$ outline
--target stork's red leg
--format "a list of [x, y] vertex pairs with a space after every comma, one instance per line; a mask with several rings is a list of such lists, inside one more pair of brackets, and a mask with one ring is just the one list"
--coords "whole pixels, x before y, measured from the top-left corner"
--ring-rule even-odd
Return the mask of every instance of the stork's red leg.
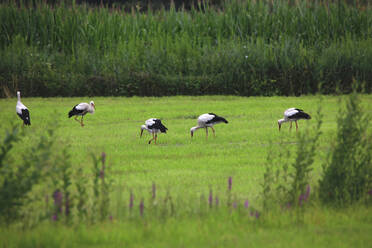
[[296, 125], [296, 132], [298, 129], [298, 125], [297, 121], [295, 121]]
[[155, 133], [152, 133], [153, 137], [153, 138], [149, 140], [148, 144], [151, 144], [151, 141], [155, 139], [154, 134]]
[[78, 118], [77, 114], [74, 119], [76, 121], [80, 123], [81, 125], [81, 122], [76, 118]]
[[157, 138], [157, 134], [155, 134], [155, 143], [156, 145]]
[[213, 136], [215, 137], [215, 131], [213, 127], [211, 127], [211, 128], [213, 132]]
[[292, 121], [290, 121], [290, 126], [289, 130], [293, 129], [292, 128]]
[[206, 127], [206, 139], [208, 139], [208, 127]]

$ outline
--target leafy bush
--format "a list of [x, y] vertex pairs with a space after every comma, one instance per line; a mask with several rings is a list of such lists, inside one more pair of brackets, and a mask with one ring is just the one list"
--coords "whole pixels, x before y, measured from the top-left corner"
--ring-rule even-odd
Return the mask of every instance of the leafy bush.
[[371, 116], [362, 109], [360, 97], [354, 92], [346, 98], [346, 108], [340, 108], [337, 124], [337, 134], [328, 155], [328, 159], [323, 166], [324, 173], [319, 183], [319, 194], [320, 198], [323, 203], [341, 207], [349, 205], [367, 197], [367, 193], [372, 187], [372, 134], [369, 125]]
[[[303, 209], [303, 205], [309, 200], [311, 179], [310, 174], [312, 170], [312, 166], [317, 150], [318, 140], [321, 134], [322, 117], [321, 108], [319, 107], [317, 114], [315, 117], [316, 123], [312, 131], [301, 131], [297, 135], [297, 141], [295, 147], [295, 153], [293, 154], [290, 144], [291, 142], [283, 137], [283, 139], [278, 145], [280, 146], [278, 150], [272, 150], [273, 144], [271, 144], [268, 154], [266, 170], [264, 174], [263, 191], [263, 198], [264, 208], [266, 211], [270, 208], [274, 207], [273, 205], [278, 204], [283, 208]], [[301, 218], [302, 214], [296, 216]]]
[[[95, 222], [97, 219], [101, 221], [108, 218], [110, 202], [110, 178], [106, 174], [108, 169], [105, 164], [105, 154], [99, 159], [93, 155], [93, 176], [85, 174], [81, 167], [74, 168], [71, 163], [69, 151], [63, 142], [56, 142], [55, 131], [58, 126], [50, 124], [51, 128], [40, 134], [36, 134], [29, 130], [20, 131], [17, 126], [13, 126], [11, 130], [7, 130], [0, 146], [0, 222], [10, 225], [21, 219], [24, 226], [34, 225], [44, 220], [57, 221], [63, 221], [69, 224], [74, 221], [74, 212], [80, 221], [90, 221]], [[26, 140], [31, 144], [20, 144]], [[98, 166], [100, 160], [103, 166]], [[17, 160], [13, 157], [17, 153]], [[45, 192], [45, 203], [43, 197]]]
[[0, 164], [0, 220], [2, 220], [6, 223], [11, 223], [19, 218], [20, 209], [25, 202], [24, 200], [33, 189], [35, 185], [37, 185], [45, 174], [50, 162], [52, 155], [51, 147], [53, 143], [53, 130], [49, 129], [47, 133], [38, 139], [35, 146], [23, 153], [18, 155], [22, 160], [21, 164], [14, 161], [10, 156], [11, 151], [14, 147], [14, 145], [21, 141], [26, 132], [19, 132], [19, 128], [14, 125], [11, 132], [6, 132], [4, 140], [1, 145]]

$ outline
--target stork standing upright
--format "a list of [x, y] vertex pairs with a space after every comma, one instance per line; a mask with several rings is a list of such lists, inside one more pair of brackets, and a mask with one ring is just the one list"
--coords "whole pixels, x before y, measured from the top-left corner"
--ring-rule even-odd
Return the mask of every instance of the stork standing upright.
[[153, 139], [156, 145], [157, 138], [157, 134], [161, 132], [162, 133], [166, 133], [167, 129], [168, 130], [162, 123], [160, 119], [155, 118], [151, 118], [145, 121], [145, 125], [142, 125], [141, 128], [140, 137], [142, 137], [143, 131], [146, 130], [153, 136], [148, 142], [148, 144], [151, 144], [151, 142]]
[[298, 129], [298, 125], [297, 121], [301, 119], [311, 119], [311, 116], [303, 111], [303, 110], [295, 108], [290, 108], [286, 110], [285, 110], [283, 119], [279, 119], [278, 122], [279, 132], [281, 128], [281, 124], [285, 122], [290, 122], [290, 130], [291, 130], [293, 120], [296, 124], [296, 132]]
[[17, 91], [17, 96], [18, 100], [16, 106], [16, 112], [19, 117], [23, 120], [23, 126], [26, 125], [31, 125], [30, 118], [30, 114], [28, 108], [21, 102], [20, 95], [20, 91]]
[[[82, 127], [84, 126], [83, 122], [83, 118], [85, 114], [89, 112], [89, 113], [93, 114], [95, 111], [95, 105], [93, 101], [90, 101], [90, 103], [81, 103], [77, 105], [74, 106], [70, 112], [69, 110], [68, 117], [70, 118], [73, 116], [75, 116], [75, 120], [80, 123]], [[79, 116], [81, 116], [81, 120], [80, 121], [76, 118]]]
[[209, 127], [212, 129], [214, 137], [215, 135], [215, 131], [213, 127], [216, 124], [221, 123], [223, 122], [227, 124], [228, 122], [226, 119], [213, 113], [207, 113], [199, 116], [197, 122], [198, 120], [198, 125], [190, 129], [191, 137], [192, 138], [194, 133], [197, 129], [204, 128], [205, 128], [206, 132], [206, 138], [208, 138], [208, 127]]

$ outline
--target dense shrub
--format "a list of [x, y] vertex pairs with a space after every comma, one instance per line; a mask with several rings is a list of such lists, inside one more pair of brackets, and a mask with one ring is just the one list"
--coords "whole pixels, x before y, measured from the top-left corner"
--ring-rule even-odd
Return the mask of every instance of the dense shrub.
[[15, 162], [11, 155], [11, 153], [16, 143], [21, 141], [25, 133], [20, 131], [15, 125], [11, 130], [5, 133], [4, 139], [0, 145], [1, 149], [0, 158], [0, 218], [1, 222], [10, 223], [16, 220], [20, 217], [20, 208], [28, 201], [27, 196], [40, 181], [42, 177], [46, 175], [46, 169], [52, 159], [52, 152], [51, 147], [53, 143], [52, 135], [53, 131], [51, 129], [44, 135], [39, 138], [34, 146], [25, 152], [21, 153], [18, 153], [18, 157], [21, 157], [21, 163]]
[[[34, 133], [30, 130], [21, 130], [15, 126], [4, 133], [4, 138], [0, 144], [0, 223], [8, 225], [20, 221], [24, 227], [35, 225], [44, 220], [53, 221], [62, 221], [70, 225], [74, 220], [83, 221], [93, 222], [108, 219], [110, 200], [110, 188], [111, 180], [106, 174], [109, 168], [105, 165], [105, 156], [104, 152], [100, 158], [93, 155], [93, 174], [86, 173], [81, 166], [72, 166], [69, 149], [56, 139], [55, 133], [56, 125], [49, 125], [52, 127], [39, 134]], [[27, 145], [20, 143], [26, 141]]]
[[297, 134], [296, 141], [294, 147], [289, 145], [291, 143], [287, 138], [287, 134], [283, 136], [278, 149], [273, 149], [273, 144], [271, 144], [268, 154], [266, 169], [264, 174], [263, 191], [263, 204], [266, 211], [278, 205], [283, 209], [296, 209], [298, 214], [297, 217], [299, 221], [302, 221], [304, 206], [309, 200], [311, 188], [311, 172], [313, 169], [313, 164], [319, 142], [318, 141], [321, 134], [321, 129], [323, 116], [321, 112], [321, 107], [319, 107], [317, 113], [314, 117], [316, 124], [312, 130], [303, 131]]
[[371, 116], [362, 109], [359, 96], [353, 92], [346, 100], [346, 108], [341, 108], [339, 112], [337, 134], [328, 155], [328, 160], [323, 164], [324, 173], [319, 183], [319, 195], [323, 203], [338, 206], [347, 206], [360, 200], [367, 197], [367, 193], [372, 187], [372, 135], [369, 126]]

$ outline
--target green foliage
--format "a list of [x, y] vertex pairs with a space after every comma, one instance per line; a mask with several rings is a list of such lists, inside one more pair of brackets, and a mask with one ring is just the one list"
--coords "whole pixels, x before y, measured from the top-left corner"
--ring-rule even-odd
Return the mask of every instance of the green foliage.
[[324, 173], [319, 183], [319, 196], [323, 203], [341, 207], [347, 206], [367, 197], [367, 191], [371, 190], [372, 186], [372, 135], [369, 126], [371, 116], [362, 109], [360, 96], [355, 91], [345, 99], [346, 108], [342, 108], [341, 101], [339, 113], [337, 120], [337, 134], [328, 155], [328, 159], [323, 165], [323, 169]]
[[0, 163], [0, 170], [1, 168], [2, 170], [5, 165], [5, 159], [12, 148], [14, 143], [20, 140], [19, 134], [19, 130], [18, 127], [14, 125], [11, 131], [7, 130], [5, 136], [3, 143], [1, 144]]
[[303, 199], [302, 195], [305, 194], [307, 186], [310, 185], [310, 173], [313, 169], [314, 160], [317, 150], [318, 145], [319, 145], [318, 141], [321, 134], [322, 117], [321, 108], [321, 103], [320, 101], [317, 114], [315, 117], [316, 125], [312, 131], [313, 132], [303, 132], [298, 135], [298, 141], [295, 160], [292, 166], [293, 170], [290, 172], [289, 176], [292, 180], [290, 189], [288, 193], [289, 195], [289, 202], [295, 204], [302, 204]]
[[[311, 131], [300, 132], [297, 136], [297, 141], [295, 147], [295, 152], [293, 155], [293, 149], [288, 144], [291, 142], [283, 137], [279, 144], [280, 148], [275, 151], [271, 143], [268, 153], [266, 169], [264, 174], [263, 189], [263, 204], [266, 211], [278, 204], [283, 208], [295, 208], [298, 210], [304, 210], [303, 205], [309, 200], [311, 179], [311, 172], [313, 169], [313, 165], [321, 133], [321, 128], [323, 120], [323, 116], [321, 112], [321, 103], [320, 101], [317, 113], [315, 117], [316, 125]], [[303, 221], [303, 211], [299, 211], [297, 216], [299, 221]]]
[[19, 218], [20, 208], [25, 204], [25, 200], [30, 192], [32, 191], [34, 186], [38, 184], [40, 180], [45, 174], [46, 167], [48, 167], [51, 159], [52, 151], [51, 147], [53, 143], [53, 132], [50, 128], [47, 133], [39, 138], [34, 146], [17, 155], [22, 158], [22, 162], [18, 164], [11, 158], [6, 159], [6, 155], [12, 150], [14, 143], [18, 145], [24, 138], [23, 136], [27, 134], [27, 132], [20, 133], [17, 127], [13, 126], [12, 132], [6, 132], [5, 138], [1, 146], [2, 153], [0, 171], [0, 219], [4, 221], [8, 224]]
[[333, 93], [338, 86], [344, 92], [350, 92], [353, 78], [366, 82], [366, 92], [372, 92], [371, 72], [372, 54], [371, 42], [372, 10], [370, 6], [346, 5], [340, 1], [326, 5], [322, 2], [301, 0], [290, 3], [284, 0], [269, 1], [231, 0], [223, 3], [219, 9], [204, 3], [202, 12], [196, 9], [175, 11], [175, 9], [141, 12], [141, 7], [128, 13], [119, 8], [93, 8], [86, 5], [70, 6], [62, 4], [52, 6], [42, 2], [32, 6], [0, 3], [0, 31], [0, 96], [7, 96], [17, 89], [21, 89], [31, 96], [72, 96], [95, 95], [147, 96], [216, 94], [253, 95], [297, 95], [318, 92], [318, 83], [323, 82], [323, 93]]
[[[93, 182], [93, 207], [92, 205], [93, 211], [92, 218], [92, 222], [95, 222], [98, 218], [101, 222], [108, 219], [110, 202], [110, 191], [111, 181], [108, 177], [107, 173], [106, 160], [106, 154], [103, 152], [100, 159], [93, 154], [92, 153], [93, 163], [93, 175], [94, 173]], [[101, 167], [99, 167], [99, 162], [101, 162]], [[97, 215], [99, 216], [97, 219]]]
[[[50, 127], [39, 135], [28, 130], [20, 132], [17, 126], [13, 126], [11, 131], [6, 130], [4, 140], [1, 145], [0, 162], [0, 220], [7, 224], [14, 223], [18, 220], [22, 220], [24, 226], [34, 225], [44, 220], [62, 221], [69, 225], [75, 221], [74, 212], [80, 221], [86, 221], [89, 215], [94, 223], [97, 219], [101, 221], [108, 218], [110, 199], [110, 191], [111, 179], [105, 175], [106, 168], [103, 154], [102, 158], [102, 167], [98, 168], [98, 160], [94, 157], [95, 172], [93, 192], [89, 189], [91, 180], [85, 176], [81, 168], [72, 168], [70, 150], [61, 141], [56, 142], [55, 130], [57, 129], [57, 125], [49, 125]], [[21, 142], [25, 142], [33, 140], [25, 149], [21, 149]], [[46, 206], [34, 212], [30, 209], [41, 204]], [[46, 192], [46, 201], [40, 196], [40, 192]], [[89, 204], [92, 194], [94, 199], [92, 205]], [[25, 211], [30, 213], [23, 215]], [[18, 159], [13, 158], [16, 154]]]
[[306, 248], [317, 247], [337, 247], [344, 248], [351, 247], [362, 248], [372, 242], [371, 229], [371, 209], [361, 207], [339, 211], [329, 211], [325, 209], [309, 209], [305, 215], [305, 222], [301, 225], [294, 224], [290, 214], [284, 213], [273, 215], [263, 221], [249, 221], [245, 218], [233, 216], [219, 212], [215, 212], [207, 216], [186, 216], [169, 219], [165, 221], [141, 221], [137, 219], [132, 221], [100, 223], [93, 225], [82, 225], [70, 227], [45, 223], [32, 229], [20, 229], [14, 228], [10, 229], [0, 228], [0, 247], [62, 247], [67, 246], [73, 248], [92, 246], [97, 247], [154, 247], [224, 247], [232, 245], [237, 248], [252, 247], [302, 247]]
[[77, 215], [80, 223], [86, 221], [88, 214], [88, 208], [89, 210], [88, 203], [88, 179], [86, 175], [85, 175], [81, 166], [77, 170], [75, 182], [76, 190], [76, 196], [77, 201], [76, 203]]

